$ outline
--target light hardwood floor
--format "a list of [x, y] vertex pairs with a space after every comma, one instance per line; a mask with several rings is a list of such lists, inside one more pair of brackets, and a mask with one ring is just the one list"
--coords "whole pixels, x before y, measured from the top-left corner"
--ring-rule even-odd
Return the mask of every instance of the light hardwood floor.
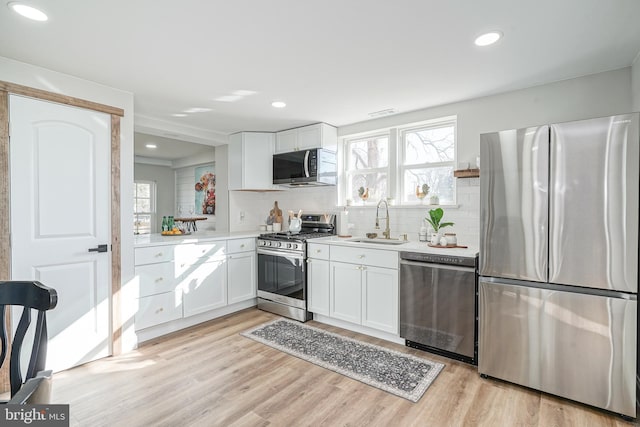
[[419, 401], [414, 403], [309, 363], [239, 335], [243, 331], [278, 317], [256, 309], [248, 309], [144, 344], [134, 352], [89, 363], [54, 375], [53, 403], [70, 403], [71, 426], [398, 426], [626, 426], [633, 425], [612, 414], [500, 381], [480, 378], [474, 366], [312, 321], [310, 325], [446, 364], [444, 369]]

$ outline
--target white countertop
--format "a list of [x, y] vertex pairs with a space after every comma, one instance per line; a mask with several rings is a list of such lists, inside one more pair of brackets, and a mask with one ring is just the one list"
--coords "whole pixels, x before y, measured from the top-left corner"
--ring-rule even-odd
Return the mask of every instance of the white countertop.
[[335, 236], [330, 237], [324, 237], [311, 239], [306, 243], [317, 243], [346, 246], [355, 247], [361, 247], [371, 249], [391, 250], [400, 252], [401, 251], [428, 253], [443, 255], [449, 255], [463, 257], [475, 257], [478, 253], [478, 248], [473, 246], [466, 248], [437, 248], [428, 246], [426, 242], [411, 241], [401, 244], [386, 244], [378, 243], [356, 242], [350, 240], [365, 236], [355, 236], [347, 238]]
[[224, 240], [242, 238], [256, 237], [261, 233], [258, 231], [232, 232], [198, 231], [188, 235], [164, 236], [158, 233], [153, 234], [135, 235], [134, 238], [134, 247], [140, 247], [166, 245], [201, 242], [202, 241]]

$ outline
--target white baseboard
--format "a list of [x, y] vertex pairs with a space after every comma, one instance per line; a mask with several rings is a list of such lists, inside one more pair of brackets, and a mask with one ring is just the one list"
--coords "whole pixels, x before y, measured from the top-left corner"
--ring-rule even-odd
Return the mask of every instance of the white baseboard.
[[223, 316], [248, 308], [253, 307], [257, 305], [257, 298], [252, 299], [240, 302], [217, 309], [184, 318], [179, 319], [137, 331], [136, 332], [139, 344], [152, 339], [177, 331]]
[[377, 338], [403, 345], [405, 345], [405, 340], [398, 335], [396, 335], [386, 332], [380, 331], [375, 329], [341, 320], [326, 316], [314, 313], [313, 316], [313, 320], [323, 323], [371, 336]]

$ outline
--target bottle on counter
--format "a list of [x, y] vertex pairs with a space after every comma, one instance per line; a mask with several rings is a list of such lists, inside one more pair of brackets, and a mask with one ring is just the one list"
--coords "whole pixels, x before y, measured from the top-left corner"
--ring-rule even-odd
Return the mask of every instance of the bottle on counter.
[[169, 216], [168, 219], [168, 230], [170, 231], [174, 229], [175, 221], [174, 223], [174, 218], [173, 216]]
[[423, 224], [420, 228], [419, 235], [419, 241], [422, 242], [426, 242], [427, 240], [427, 227], [424, 225]]
[[161, 231], [164, 232], [168, 231], [168, 221], [167, 216], [163, 216], [162, 218], [162, 222]]

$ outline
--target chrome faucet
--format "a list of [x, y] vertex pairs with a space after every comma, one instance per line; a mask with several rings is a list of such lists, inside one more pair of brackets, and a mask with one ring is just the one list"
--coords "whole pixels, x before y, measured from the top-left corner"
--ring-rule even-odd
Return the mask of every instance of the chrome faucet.
[[379, 222], [379, 209], [380, 205], [384, 202], [386, 210], [386, 226], [385, 230], [382, 234], [384, 235], [385, 239], [390, 239], [389, 213], [388, 208], [388, 204], [386, 200], [382, 199], [378, 202], [376, 209], [376, 214], [375, 227], [376, 229], [380, 229]]

